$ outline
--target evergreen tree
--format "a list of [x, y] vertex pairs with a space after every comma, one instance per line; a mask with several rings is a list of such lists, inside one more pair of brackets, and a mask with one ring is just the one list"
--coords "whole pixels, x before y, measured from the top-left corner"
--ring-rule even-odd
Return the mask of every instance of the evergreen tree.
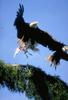
[[38, 68], [33, 67], [35, 66], [29, 65], [24, 65], [10, 64], [6, 64], [2, 61], [0, 61], [0, 86], [7, 86], [9, 90], [17, 92], [21, 92], [23, 93], [25, 91], [27, 97], [30, 98], [34, 98], [36, 100], [63, 100], [61, 99], [66, 100], [68, 100], [68, 88], [67, 84], [62, 81], [59, 77], [55, 76], [51, 76], [46, 74], [45, 72]]

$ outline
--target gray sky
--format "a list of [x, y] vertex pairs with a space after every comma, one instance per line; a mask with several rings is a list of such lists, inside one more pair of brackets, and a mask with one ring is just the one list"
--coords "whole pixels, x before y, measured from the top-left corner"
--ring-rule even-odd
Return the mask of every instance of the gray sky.
[[[0, 59], [4, 60], [6, 63], [10, 63], [27, 64], [31, 64], [37, 67], [39, 67], [47, 73], [48, 74], [61, 76], [59, 77], [67, 83], [68, 83], [68, 76], [67, 78], [68, 70], [68, 62], [61, 60], [60, 65], [59, 64], [56, 71], [53, 67], [50, 67], [50, 63], [46, 59], [48, 55], [53, 53], [46, 48], [45, 48], [40, 45], [38, 46], [40, 50], [38, 53], [33, 53], [35, 52], [29, 51], [31, 52], [33, 56], [29, 56], [29, 58], [27, 59], [23, 52], [19, 53], [14, 60], [13, 55], [17, 46], [17, 41], [16, 32], [17, 34], [15, 27], [13, 26], [16, 15], [16, 11], [18, 10], [19, 4], [19, 3], [23, 3], [25, 11], [24, 12], [24, 17], [26, 22], [38, 21], [39, 22], [38, 25], [41, 29], [46, 31], [50, 34], [57, 40], [62, 42], [66, 44], [68, 44], [68, 0], [0, 0]], [[16, 93], [12, 93], [5, 88], [1, 88], [0, 93], [0, 100], [19, 100], [29, 100], [27, 99], [26, 99], [25, 95], [20, 94]]]

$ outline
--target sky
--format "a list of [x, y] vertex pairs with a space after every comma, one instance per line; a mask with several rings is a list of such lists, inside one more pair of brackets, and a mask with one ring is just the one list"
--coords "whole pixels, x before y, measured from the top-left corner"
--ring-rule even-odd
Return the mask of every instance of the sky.
[[[42, 69], [43, 70], [48, 74], [53, 75], [58, 75], [62, 80], [68, 84], [68, 76], [67, 78], [68, 70], [68, 62], [63, 60], [61, 60], [60, 65], [58, 65], [56, 70], [55, 71], [54, 67], [50, 67], [50, 64], [47, 59], [48, 55], [52, 54], [52, 52], [48, 50], [50, 49], [44, 47], [40, 45], [38, 45], [39, 51], [40, 52], [36, 52], [30, 51], [32, 54], [32, 56], [29, 55], [28, 60], [26, 57], [23, 52], [19, 53], [16, 57], [17, 58], [13, 58], [13, 53], [14, 55], [15, 50], [17, 47], [17, 33], [16, 29], [13, 24], [14, 24], [15, 16], [16, 18], [16, 13], [19, 7], [19, 3], [23, 4], [24, 6], [24, 17], [25, 21], [31, 23], [33, 21], [38, 21], [38, 27], [45, 31], [46, 31], [50, 34], [57, 40], [66, 44], [68, 44], [68, 0], [0, 0], [0, 59], [5, 61], [6, 63], [10, 63], [27, 64], [31, 64]], [[0, 90], [0, 100], [19, 100], [30, 100], [25, 96], [25, 92], [24, 94], [18, 93], [13, 93], [9, 91], [6, 87], [4, 88], [1, 87]]]

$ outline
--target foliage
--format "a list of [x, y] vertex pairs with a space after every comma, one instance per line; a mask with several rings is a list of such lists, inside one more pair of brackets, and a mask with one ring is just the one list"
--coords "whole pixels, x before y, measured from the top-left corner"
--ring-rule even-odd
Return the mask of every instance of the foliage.
[[34, 98], [36, 100], [63, 100], [61, 99], [66, 100], [68, 100], [68, 86], [61, 80], [57, 77], [55, 76], [51, 76], [46, 74], [45, 72], [41, 71], [41, 69], [33, 67], [34, 66], [28, 65], [23, 65], [11, 64], [7, 64], [2, 61], [0, 61], [0, 86], [7, 86], [9, 90], [17, 92], [18, 90], [18, 92], [22, 92], [23, 93], [25, 91], [27, 97], [30, 98]]

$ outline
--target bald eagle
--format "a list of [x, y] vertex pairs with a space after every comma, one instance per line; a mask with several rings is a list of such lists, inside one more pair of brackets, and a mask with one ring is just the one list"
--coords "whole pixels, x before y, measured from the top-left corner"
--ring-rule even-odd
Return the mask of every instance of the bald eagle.
[[48, 57], [48, 60], [52, 62], [53, 64], [54, 62], [54, 66], [55, 65], [59, 64], [60, 60], [60, 59], [64, 59], [64, 60], [68, 61], [68, 55], [66, 51], [67, 50], [68, 50], [67, 48], [66, 50], [65, 47], [66, 45], [63, 43], [57, 41], [47, 32], [40, 29], [37, 24], [39, 23], [35, 21], [36, 22], [29, 23], [25, 22], [23, 15], [24, 11], [24, 6], [23, 5], [19, 5], [19, 8], [17, 12], [17, 15], [15, 19], [14, 26], [16, 27], [17, 31], [17, 35], [19, 46], [19, 48], [17, 48], [17, 52], [19, 52], [21, 50], [25, 51], [26, 52], [27, 52], [29, 48], [33, 50], [37, 50], [36, 46], [38, 46], [35, 44], [41, 44], [43, 46], [48, 48], [52, 51], [54, 51], [54, 53]]

